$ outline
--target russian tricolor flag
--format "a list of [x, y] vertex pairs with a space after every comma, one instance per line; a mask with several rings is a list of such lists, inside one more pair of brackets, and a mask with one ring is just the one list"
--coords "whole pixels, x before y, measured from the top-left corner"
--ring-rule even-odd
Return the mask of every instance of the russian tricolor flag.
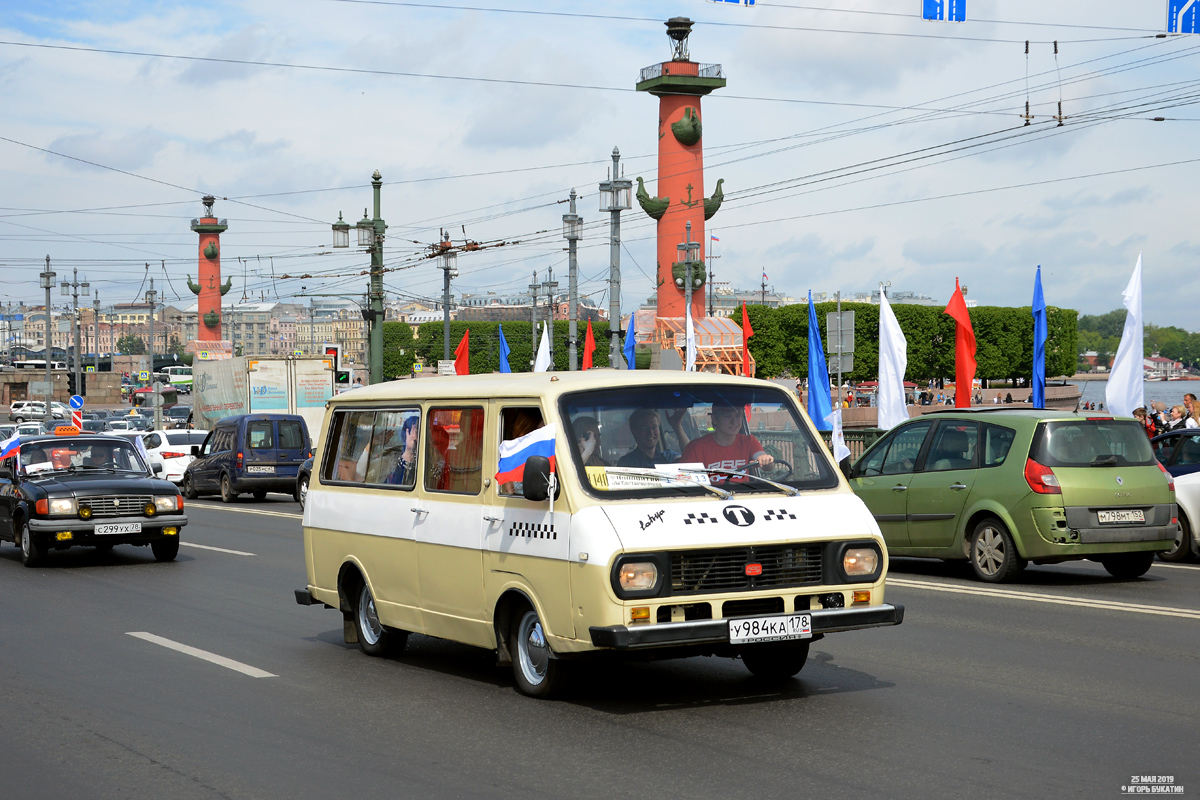
[[0, 443], [0, 461], [18, 453], [20, 444], [20, 439], [19, 435], [15, 434]]
[[549, 459], [551, 472], [555, 472], [555, 431], [552, 426], [546, 425], [516, 439], [501, 441], [499, 448], [499, 456], [498, 471], [495, 476], [496, 481], [502, 483], [523, 481], [525, 462], [531, 456], [543, 456]]

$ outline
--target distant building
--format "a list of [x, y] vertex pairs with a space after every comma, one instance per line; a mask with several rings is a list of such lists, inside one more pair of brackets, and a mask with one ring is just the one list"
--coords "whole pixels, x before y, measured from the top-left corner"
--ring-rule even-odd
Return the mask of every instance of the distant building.
[[1143, 358], [1144, 379], [1152, 381], [1174, 380], [1182, 378], [1185, 374], [1184, 365], [1180, 362], [1167, 358], [1162, 357], [1156, 351], [1152, 356]]

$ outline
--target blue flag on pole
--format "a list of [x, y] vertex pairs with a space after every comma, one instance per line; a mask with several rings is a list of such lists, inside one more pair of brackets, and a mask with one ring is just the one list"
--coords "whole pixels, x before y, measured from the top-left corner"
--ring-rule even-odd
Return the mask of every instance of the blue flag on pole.
[[808, 294], [808, 392], [807, 409], [810, 417], [818, 430], [832, 430], [832, 424], [826, 419], [832, 412], [832, 402], [827, 365], [825, 357], [816, 314], [810, 290]]
[[1032, 314], [1034, 321], [1032, 378], [1032, 402], [1035, 409], [1045, 409], [1045, 347], [1048, 335], [1047, 309], [1043, 293], [1039, 265], [1036, 273], [1032, 306]]
[[634, 316], [630, 315], [630, 327], [626, 332], [623, 351], [623, 355], [627, 365], [627, 369], [636, 369], [635, 356], [635, 343]]
[[505, 338], [502, 325], [498, 325], [499, 339], [499, 373], [511, 373], [508, 357], [509, 357], [511, 350]]

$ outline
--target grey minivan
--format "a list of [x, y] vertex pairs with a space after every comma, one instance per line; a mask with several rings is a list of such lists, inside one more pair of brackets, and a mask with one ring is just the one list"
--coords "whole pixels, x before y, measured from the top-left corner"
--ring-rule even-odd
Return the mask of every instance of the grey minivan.
[[219, 494], [224, 502], [234, 502], [240, 493], [251, 493], [256, 500], [262, 500], [268, 491], [294, 495], [299, 465], [312, 454], [310, 438], [304, 419], [298, 415], [280, 414], [249, 414], [221, 419], [215, 424], [202, 445], [193, 446], [192, 451], [197, 457], [186, 469], [181, 483], [185, 498], [194, 499], [202, 494]]

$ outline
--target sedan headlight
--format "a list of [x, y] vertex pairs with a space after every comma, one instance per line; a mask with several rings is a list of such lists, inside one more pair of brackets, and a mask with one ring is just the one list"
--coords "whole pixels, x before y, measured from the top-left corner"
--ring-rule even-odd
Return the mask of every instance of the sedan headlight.
[[641, 592], [650, 590], [654, 588], [658, 579], [658, 568], [654, 562], [631, 561], [620, 564], [618, 575], [618, 579], [621, 590], [628, 592]]
[[174, 496], [156, 496], [154, 499], [155, 508], [157, 512], [170, 512], [176, 510], [177, 506], [177, 498]]
[[846, 549], [843, 555], [842, 567], [845, 574], [850, 577], [858, 577], [875, 575], [879, 567], [879, 553], [873, 548], [858, 547]]
[[60, 498], [58, 499], [50, 499], [49, 504], [49, 515], [73, 515], [77, 513], [77, 504], [75, 498]]

